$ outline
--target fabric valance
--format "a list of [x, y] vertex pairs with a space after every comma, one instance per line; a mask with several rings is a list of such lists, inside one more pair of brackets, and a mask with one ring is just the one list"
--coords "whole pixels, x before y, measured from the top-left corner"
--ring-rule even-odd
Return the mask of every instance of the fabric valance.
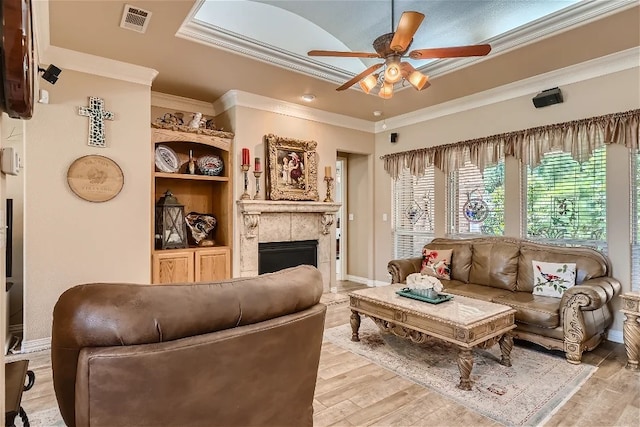
[[389, 154], [381, 157], [385, 170], [393, 179], [397, 179], [402, 169], [407, 167], [412, 175], [419, 176], [423, 175], [426, 167], [434, 165], [446, 173], [456, 170], [464, 165], [466, 159], [483, 171], [485, 167], [497, 164], [506, 155], [514, 156], [525, 164], [534, 167], [538, 165], [545, 153], [558, 150], [570, 153], [576, 161], [581, 162], [588, 160], [595, 149], [605, 144], [621, 144], [636, 152], [640, 150], [640, 109], [533, 128], [454, 143]]

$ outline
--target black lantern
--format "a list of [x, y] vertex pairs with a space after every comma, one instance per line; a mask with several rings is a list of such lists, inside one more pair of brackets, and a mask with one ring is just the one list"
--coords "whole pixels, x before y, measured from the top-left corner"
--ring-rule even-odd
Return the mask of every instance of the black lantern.
[[160, 198], [155, 207], [155, 235], [156, 249], [165, 249], [188, 248], [184, 209], [184, 205], [181, 205], [171, 191], [167, 190], [164, 195]]

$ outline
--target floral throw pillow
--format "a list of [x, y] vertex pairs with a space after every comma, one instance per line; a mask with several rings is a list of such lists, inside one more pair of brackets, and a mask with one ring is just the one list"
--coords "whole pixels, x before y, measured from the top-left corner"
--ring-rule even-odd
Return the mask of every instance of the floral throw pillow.
[[424, 247], [423, 252], [423, 256], [421, 272], [422, 275], [427, 275], [435, 277], [439, 279], [450, 280], [451, 269], [450, 264], [451, 262], [452, 250], [432, 250]]
[[553, 263], [541, 262], [532, 260], [534, 283], [533, 294], [537, 295], [561, 298], [564, 292], [575, 285], [576, 275], [576, 263]]

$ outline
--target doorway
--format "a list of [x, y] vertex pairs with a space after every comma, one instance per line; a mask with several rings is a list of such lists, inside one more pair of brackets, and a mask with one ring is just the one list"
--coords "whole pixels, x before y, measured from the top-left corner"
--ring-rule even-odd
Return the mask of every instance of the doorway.
[[336, 173], [335, 196], [335, 202], [342, 204], [336, 214], [336, 280], [340, 281], [345, 280], [347, 264], [347, 247], [346, 243], [347, 237], [347, 223], [344, 219], [346, 210], [347, 190], [347, 159], [338, 155], [336, 162]]

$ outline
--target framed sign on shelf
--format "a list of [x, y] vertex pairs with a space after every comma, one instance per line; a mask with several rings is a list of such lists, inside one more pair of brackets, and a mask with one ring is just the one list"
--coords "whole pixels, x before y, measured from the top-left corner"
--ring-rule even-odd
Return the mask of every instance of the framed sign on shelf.
[[316, 142], [284, 138], [270, 134], [265, 136], [265, 143], [267, 151], [267, 173], [266, 177], [267, 183], [266, 189], [268, 198], [272, 200], [318, 201], [317, 177]]

